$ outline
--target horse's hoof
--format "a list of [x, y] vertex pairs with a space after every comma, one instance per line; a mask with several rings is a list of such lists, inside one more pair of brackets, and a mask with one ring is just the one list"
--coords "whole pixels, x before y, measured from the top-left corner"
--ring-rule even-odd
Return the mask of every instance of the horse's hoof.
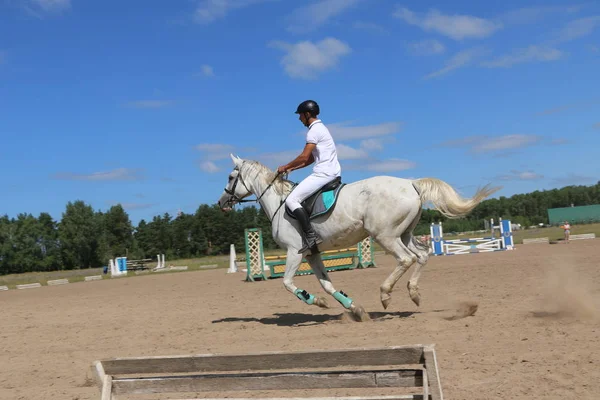
[[323, 297], [315, 297], [314, 301], [314, 305], [319, 306], [317, 307], [328, 309], [329, 307], [327, 300]]
[[411, 300], [417, 305], [415, 306], [420, 306], [420, 295], [417, 289], [410, 289], [409, 292]]
[[381, 296], [381, 302], [384, 309], [387, 309], [391, 301], [391, 295], [382, 293]]
[[363, 322], [370, 321], [371, 319], [369, 315], [364, 309], [362, 306], [357, 306], [353, 304], [350, 309], [355, 320], [355, 321], [359, 322]]

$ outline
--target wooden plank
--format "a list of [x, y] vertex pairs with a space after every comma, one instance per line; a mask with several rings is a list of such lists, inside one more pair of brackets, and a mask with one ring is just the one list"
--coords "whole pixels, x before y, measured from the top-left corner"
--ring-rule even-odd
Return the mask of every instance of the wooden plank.
[[102, 388], [106, 376], [102, 363], [99, 361], [97, 361], [92, 364], [91, 369], [92, 375], [96, 383], [99, 388]]
[[[420, 395], [385, 395], [381, 396], [357, 396], [335, 397], [305, 397], [299, 398], [297, 397], [293, 398], [289, 397], [285, 398], [278, 398], [270, 397], [265, 399], [272, 400], [423, 400], [423, 397]], [[175, 400], [224, 400], [224, 398], [203, 398], [199, 399], [197, 398], [195, 399], [172, 399]], [[227, 400], [261, 400], [263, 399], [257, 398], [227, 398]]]
[[271, 352], [247, 354], [225, 354], [221, 355], [207, 354], [187, 356], [142, 357], [136, 358], [118, 358], [101, 361], [107, 375], [132, 374], [208, 372], [226, 371], [270, 370], [275, 369], [308, 369], [331, 368], [346, 366], [420, 364], [424, 362], [422, 345], [415, 346], [397, 346], [382, 348], [350, 349], [326, 351], [282, 352]]
[[424, 350], [425, 366], [427, 373], [427, 379], [430, 385], [431, 397], [432, 400], [443, 400], [443, 394], [440, 380], [439, 376], [437, 360], [435, 351], [433, 346], [427, 346]]
[[67, 284], [69, 283], [68, 279], [58, 279], [56, 280], [51, 280], [47, 281], [47, 285], [50, 286], [54, 286]]
[[19, 289], [23, 289], [38, 288], [42, 286], [40, 283], [32, 283], [30, 284], [26, 284], [16, 285], [16, 288]]
[[417, 368], [412, 370], [365, 371], [314, 372], [310, 373], [264, 373], [242, 374], [200, 375], [193, 376], [113, 379], [113, 389], [115, 394], [145, 394], [154, 393], [224, 391], [251, 390], [275, 390], [351, 388], [418, 387], [422, 385], [422, 370]]
[[582, 234], [570, 235], [569, 240], [577, 240], [590, 239], [594, 239], [596, 238], [595, 233], [588, 233], [586, 234]]
[[539, 238], [531, 238], [523, 239], [523, 244], [544, 243], [547, 244], [549, 244], [549, 238], [547, 237], [541, 237]]
[[6, 286], [0, 286], [0, 291], [6, 291], [10, 289]]
[[422, 377], [423, 395], [423, 399], [428, 400], [429, 400], [429, 383], [427, 370], [425, 369], [423, 372]]
[[113, 380], [111, 376], [105, 376], [103, 385], [102, 390], [102, 395], [101, 400], [112, 400], [113, 398], [112, 396], [113, 392], [112, 388], [113, 386], [112, 384]]
[[112, 400], [112, 376], [106, 375], [101, 362], [97, 361], [92, 365], [92, 374], [97, 384], [101, 390], [101, 400]]
[[96, 275], [94, 276], [87, 276], [83, 279], [86, 281], [102, 280], [102, 276], [100, 275]]

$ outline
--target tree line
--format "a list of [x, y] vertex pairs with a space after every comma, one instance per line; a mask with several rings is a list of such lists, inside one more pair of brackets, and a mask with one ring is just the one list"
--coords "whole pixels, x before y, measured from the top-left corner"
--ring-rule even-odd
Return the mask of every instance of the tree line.
[[[215, 205], [200, 205], [194, 214], [164, 215], [156, 216], [150, 221], [142, 220], [134, 227], [128, 215], [121, 205], [113, 206], [105, 212], [95, 210], [83, 201], [78, 200], [67, 204], [60, 221], [56, 221], [47, 213], [42, 213], [37, 217], [25, 213], [19, 214], [16, 218], [0, 217], [0, 275], [38, 271], [49, 271], [96, 268], [108, 265], [108, 259], [126, 255], [129, 259], [156, 259], [156, 254], [165, 254], [166, 259], [194, 258], [209, 255], [227, 254], [232, 242], [238, 251], [245, 248], [243, 231], [247, 228], [261, 228], [265, 250], [278, 248], [272, 237], [270, 222], [261, 208], [251, 206], [224, 213]], [[600, 204], [600, 182], [591, 186], [571, 186], [486, 200], [479, 204], [468, 217], [449, 221], [436, 210], [424, 209], [421, 220], [414, 232], [419, 235], [428, 234], [430, 223], [443, 222], [445, 232], [458, 232], [484, 229], [484, 220], [504, 218], [525, 227], [548, 222], [547, 208]]]

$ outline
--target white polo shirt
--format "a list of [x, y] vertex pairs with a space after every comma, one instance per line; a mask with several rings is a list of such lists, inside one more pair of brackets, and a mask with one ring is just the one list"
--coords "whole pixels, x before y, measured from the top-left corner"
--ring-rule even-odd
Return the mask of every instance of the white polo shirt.
[[325, 126], [320, 119], [318, 119], [309, 125], [309, 129], [307, 133], [306, 142], [316, 144], [316, 148], [312, 152], [315, 161], [313, 169], [313, 173], [328, 176], [336, 177], [341, 175], [341, 167], [338, 160], [335, 144], [333, 139], [329, 131]]

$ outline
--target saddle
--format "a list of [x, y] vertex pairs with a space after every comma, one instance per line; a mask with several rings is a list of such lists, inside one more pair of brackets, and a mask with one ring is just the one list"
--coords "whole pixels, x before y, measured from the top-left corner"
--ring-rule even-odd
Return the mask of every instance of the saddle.
[[[334, 208], [340, 191], [346, 184], [342, 182], [341, 177], [336, 177], [334, 180], [326, 184], [319, 189], [302, 202], [301, 205], [311, 220], [323, 215], [329, 214]], [[291, 218], [296, 219], [287, 206], [286, 208], [286, 212]]]

